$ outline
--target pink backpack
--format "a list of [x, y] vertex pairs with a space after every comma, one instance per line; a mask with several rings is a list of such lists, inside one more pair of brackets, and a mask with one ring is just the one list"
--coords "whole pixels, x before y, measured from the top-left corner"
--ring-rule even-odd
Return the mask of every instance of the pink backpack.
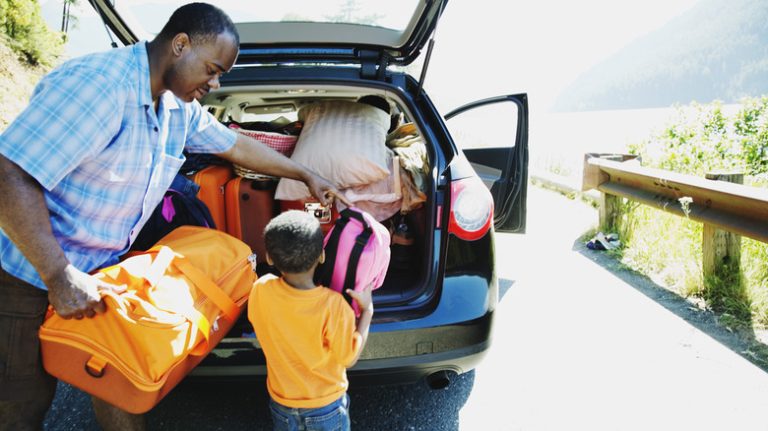
[[369, 214], [354, 207], [341, 211], [333, 227], [324, 238], [325, 261], [317, 270], [318, 282], [332, 289], [342, 293], [347, 300], [351, 304], [356, 315], [360, 316], [360, 310], [356, 303], [345, 293], [348, 288], [359, 291], [372, 284], [374, 290], [383, 284], [387, 271], [390, 259], [390, 235], [388, 229]]

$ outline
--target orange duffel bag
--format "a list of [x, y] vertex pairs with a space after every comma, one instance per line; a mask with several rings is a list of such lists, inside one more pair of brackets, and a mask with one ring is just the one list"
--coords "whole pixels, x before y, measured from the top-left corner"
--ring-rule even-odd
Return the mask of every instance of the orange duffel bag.
[[256, 275], [254, 271], [255, 257], [245, 243], [222, 232], [201, 227], [181, 226], [162, 239], [152, 249], [129, 257], [119, 264], [97, 271], [96, 276], [116, 285], [124, 285], [127, 289], [121, 293], [102, 291], [108, 311], [89, 319], [62, 319], [51, 310], [39, 331], [44, 368], [52, 375], [116, 406], [131, 413], [142, 413], [151, 409], [208, 354], [234, 324], [244, 308]]

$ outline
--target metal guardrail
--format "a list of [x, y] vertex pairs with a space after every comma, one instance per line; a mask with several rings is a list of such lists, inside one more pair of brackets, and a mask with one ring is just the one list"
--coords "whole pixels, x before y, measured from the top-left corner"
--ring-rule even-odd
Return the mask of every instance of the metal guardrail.
[[712, 180], [655, 169], [640, 166], [634, 156], [610, 154], [589, 153], [585, 155], [582, 190], [595, 189], [607, 195], [622, 197], [682, 216], [737, 234], [768, 243], [768, 189], [764, 189], [726, 182]]

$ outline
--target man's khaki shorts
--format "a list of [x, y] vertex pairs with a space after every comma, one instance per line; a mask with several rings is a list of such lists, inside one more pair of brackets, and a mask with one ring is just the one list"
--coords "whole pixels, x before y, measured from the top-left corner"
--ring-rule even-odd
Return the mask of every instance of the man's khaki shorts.
[[19, 401], [40, 400], [52, 397], [57, 381], [43, 370], [41, 358], [38, 330], [44, 318], [48, 304], [47, 292], [31, 285], [8, 274], [0, 268], [0, 401]]

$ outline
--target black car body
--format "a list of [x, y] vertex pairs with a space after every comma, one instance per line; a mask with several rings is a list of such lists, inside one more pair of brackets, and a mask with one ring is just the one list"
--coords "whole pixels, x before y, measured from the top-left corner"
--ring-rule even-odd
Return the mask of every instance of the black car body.
[[[414, 2], [412, 15], [400, 30], [346, 22], [280, 21], [238, 23], [238, 11], [227, 11], [237, 24], [241, 39], [241, 52], [233, 70], [221, 79], [221, 88], [210, 93], [200, 102], [222, 121], [254, 115], [291, 115], [303, 105], [320, 100], [354, 100], [362, 95], [374, 94], [384, 96], [406, 120], [415, 124], [427, 145], [429, 163], [427, 203], [419, 210], [408, 215], [415, 236], [413, 268], [406, 272], [390, 271], [383, 286], [373, 294], [376, 310], [368, 343], [357, 365], [349, 373], [352, 379], [372, 378], [377, 382], [411, 381], [430, 376], [435, 385], [445, 384], [445, 372], [463, 373], [473, 368], [489, 349], [498, 298], [494, 236], [496, 232], [523, 232], [525, 228], [528, 151], [528, 106], [525, 94], [503, 96], [474, 102], [442, 116], [422, 87], [429, 59], [424, 64], [419, 78], [408, 74], [405, 67], [415, 60], [429, 41], [447, 0], [421, 0]], [[193, 373], [198, 376], [266, 376], [265, 359], [246, 321], [233, 330]], [[142, 9], [117, 10], [107, 0], [90, 0], [119, 39], [128, 45], [140, 40], [122, 17], [127, 13], [142, 14]], [[500, 117], [484, 116], [472, 121], [464, 132], [451, 134], [445, 120], [488, 107], [504, 107], [510, 112]], [[494, 142], [481, 148], [467, 149], [472, 133], [487, 126], [479, 122], [503, 121], [505, 132]], [[168, 14], [177, 6], [170, 4]]]

